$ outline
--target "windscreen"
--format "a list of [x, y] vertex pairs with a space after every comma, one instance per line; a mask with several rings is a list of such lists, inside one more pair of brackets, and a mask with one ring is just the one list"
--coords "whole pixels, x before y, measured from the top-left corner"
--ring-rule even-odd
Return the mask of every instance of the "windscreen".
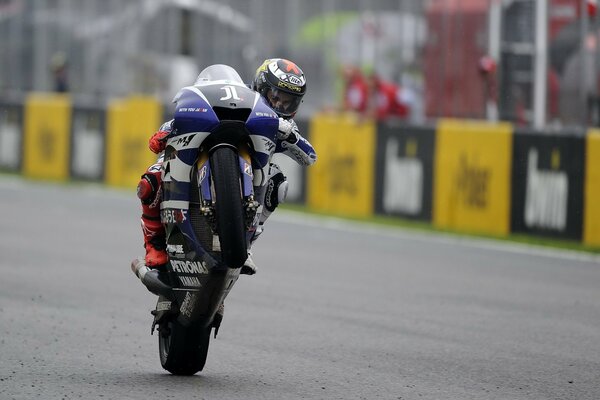
[[216, 64], [208, 67], [203, 70], [199, 75], [194, 84], [196, 86], [205, 84], [212, 81], [229, 81], [238, 83], [243, 84], [243, 81], [239, 74], [231, 67], [227, 65], [221, 64]]

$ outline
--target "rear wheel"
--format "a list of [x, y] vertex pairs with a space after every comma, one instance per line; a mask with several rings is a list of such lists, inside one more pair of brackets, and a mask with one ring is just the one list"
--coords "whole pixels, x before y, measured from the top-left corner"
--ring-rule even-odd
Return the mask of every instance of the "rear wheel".
[[214, 186], [216, 207], [216, 221], [221, 250], [222, 260], [229, 268], [238, 268], [243, 265], [247, 257], [246, 231], [245, 226], [239, 159], [237, 153], [229, 147], [222, 147], [217, 149], [210, 155], [210, 161]]
[[198, 325], [193, 325], [189, 327], [185, 327], [176, 321], [165, 322], [160, 328], [159, 333], [159, 351], [161, 364], [164, 369], [175, 375], [192, 375], [202, 370], [206, 361], [209, 347], [211, 327], [205, 328]]

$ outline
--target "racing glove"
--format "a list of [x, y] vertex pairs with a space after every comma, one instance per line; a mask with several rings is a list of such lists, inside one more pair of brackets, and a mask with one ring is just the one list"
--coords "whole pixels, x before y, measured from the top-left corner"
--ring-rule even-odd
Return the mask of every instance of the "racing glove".
[[289, 143], [297, 143], [300, 136], [298, 127], [296, 123], [292, 120], [287, 120], [279, 117], [279, 125], [278, 132], [277, 136], [279, 140], [288, 142]]
[[150, 150], [156, 154], [158, 154], [164, 150], [166, 145], [166, 137], [172, 132], [163, 130], [160, 130], [153, 134], [149, 141], [149, 146]]

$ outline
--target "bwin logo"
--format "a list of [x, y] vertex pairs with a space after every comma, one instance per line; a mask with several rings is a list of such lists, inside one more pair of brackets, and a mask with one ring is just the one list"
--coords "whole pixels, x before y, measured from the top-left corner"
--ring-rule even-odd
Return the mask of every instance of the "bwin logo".
[[545, 171], [537, 169], [538, 161], [538, 150], [533, 148], [529, 150], [528, 159], [527, 176], [524, 219], [526, 226], [557, 230], [562, 231], [566, 228], [567, 218], [568, 184], [568, 179], [567, 174], [563, 171]]
[[400, 212], [412, 215], [418, 215], [421, 211], [422, 207], [423, 187], [423, 166], [421, 160], [415, 157], [398, 157], [400, 142], [396, 139], [390, 139], [386, 145], [383, 208], [387, 212]]

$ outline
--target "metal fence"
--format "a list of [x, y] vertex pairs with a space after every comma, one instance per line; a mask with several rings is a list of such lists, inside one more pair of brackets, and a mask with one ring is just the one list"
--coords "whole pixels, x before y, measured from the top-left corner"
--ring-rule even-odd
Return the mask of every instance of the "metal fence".
[[[271, 57], [288, 57], [300, 64], [309, 78], [309, 89], [302, 112], [309, 115], [317, 110], [339, 107], [343, 83], [340, 72], [346, 64], [372, 71], [412, 91], [419, 120], [449, 116], [464, 118], [490, 118], [490, 102], [494, 100], [499, 118], [526, 124], [532, 123], [535, 5], [540, 1], [548, 1], [548, 37], [547, 122], [578, 125], [592, 123], [598, 104], [597, 66], [598, 18], [579, 18], [589, 0], [185, 0], [0, 0], [0, 96], [4, 102], [21, 98], [29, 91], [67, 90], [80, 104], [105, 104], [109, 99], [135, 93], [153, 94], [167, 104], [180, 87], [190, 84], [204, 66], [214, 63], [232, 64], [248, 82], [262, 60]], [[487, 54], [498, 64], [493, 76], [481, 70], [480, 61]]]
[[[0, 6], [0, 48], [0, 89], [5, 98], [33, 90], [54, 90], [61, 87], [63, 77], [69, 90], [79, 102], [101, 101], [134, 92], [155, 94], [167, 103], [179, 87], [190, 84], [202, 67], [212, 63], [225, 63], [236, 67], [248, 81], [263, 59], [276, 56], [293, 58], [305, 71], [309, 78], [310, 89], [305, 102], [309, 112], [336, 103], [336, 76], [339, 64], [346, 62], [372, 64], [378, 55], [386, 58], [382, 72], [391, 76], [402, 63], [412, 62], [419, 44], [412, 31], [408, 36], [413, 41], [400, 40], [406, 27], [396, 23], [405, 15], [423, 15], [421, 2], [390, 0], [290, 0], [286, 1], [260, 0], [237, 1], [228, 0], [2, 0]], [[362, 35], [366, 30], [376, 28], [379, 22], [387, 31]], [[409, 29], [418, 29], [413, 22]]]

